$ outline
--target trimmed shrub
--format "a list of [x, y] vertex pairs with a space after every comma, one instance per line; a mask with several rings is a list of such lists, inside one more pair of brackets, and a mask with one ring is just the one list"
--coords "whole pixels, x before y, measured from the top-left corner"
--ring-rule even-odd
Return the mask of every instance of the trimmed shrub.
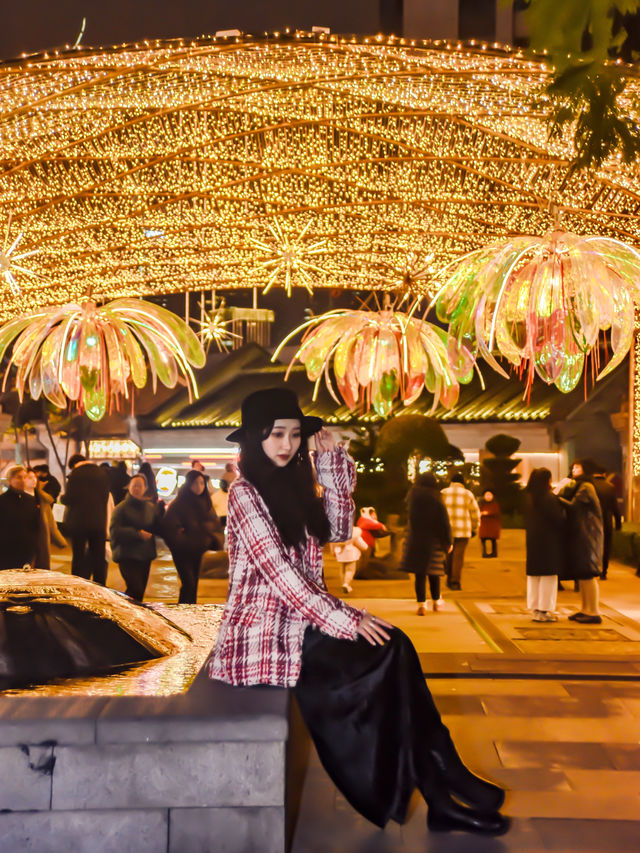
[[624, 522], [620, 531], [614, 530], [612, 539], [611, 556], [615, 559], [635, 567], [640, 567], [640, 524], [636, 522]]

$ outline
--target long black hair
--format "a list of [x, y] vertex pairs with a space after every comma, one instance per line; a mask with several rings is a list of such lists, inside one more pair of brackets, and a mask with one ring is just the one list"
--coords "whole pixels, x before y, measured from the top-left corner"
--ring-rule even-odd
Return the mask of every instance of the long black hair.
[[542, 500], [551, 490], [551, 485], [552, 475], [549, 469], [543, 467], [539, 468], [534, 468], [531, 472], [526, 486], [526, 490], [533, 504], [539, 504]]
[[[174, 501], [179, 506], [183, 503], [192, 509], [196, 508], [204, 516], [212, 510], [212, 504], [210, 495], [207, 487], [208, 481], [208, 477], [197, 469], [192, 469], [186, 474], [185, 481], [179, 489]], [[199, 495], [195, 494], [190, 487], [197, 478], [202, 478], [204, 485], [204, 491]]]
[[304, 543], [307, 531], [318, 539], [322, 545], [329, 540], [330, 526], [322, 499], [318, 496], [317, 487], [309, 454], [307, 438], [301, 435], [299, 450], [285, 467], [278, 467], [268, 458], [262, 447], [262, 442], [267, 439], [273, 429], [272, 425], [264, 429], [247, 429], [244, 439], [240, 443], [240, 454], [238, 466], [243, 477], [256, 487], [264, 501], [285, 545], [297, 548]]

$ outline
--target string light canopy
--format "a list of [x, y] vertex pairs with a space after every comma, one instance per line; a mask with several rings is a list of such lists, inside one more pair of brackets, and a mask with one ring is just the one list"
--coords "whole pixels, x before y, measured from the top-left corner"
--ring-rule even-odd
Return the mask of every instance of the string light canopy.
[[12, 344], [12, 352], [4, 375], [3, 391], [7, 386], [13, 367], [17, 368], [14, 380], [21, 402], [26, 389], [34, 400], [42, 395], [57, 407], [65, 407], [68, 400], [76, 402], [78, 409], [94, 421], [99, 421], [121, 397], [129, 398], [131, 385], [139, 389], [147, 383], [149, 365], [154, 392], [159, 380], [168, 387], [175, 387], [181, 373], [186, 381], [190, 397], [199, 395], [191, 366], [204, 367], [205, 354], [196, 335], [184, 321], [162, 307], [136, 299], [122, 298], [98, 307], [93, 299], [86, 297], [82, 302], [44, 308], [6, 322], [0, 329], [0, 362]]
[[[441, 329], [414, 315], [418, 302], [407, 312], [397, 310], [389, 295], [385, 294], [383, 306], [378, 305], [376, 310], [335, 310], [308, 320], [284, 339], [272, 356], [275, 361], [282, 349], [293, 337], [304, 331], [302, 341], [290, 364], [285, 380], [297, 359], [305, 366], [308, 380], [315, 382], [313, 400], [317, 399], [320, 382], [324, 378], [328, 391], [339, 405], [345, 404], [351, 410], [366, 412], [372, 408], [381, 417], [390, 416], [397, 398], [407, 407], [415, 402], [425, 389], [433, 395], [432, 414], [440, 404], [449, 409], [458, 401], [460, 382], [469, 382], [473, 374], [473, 357], [464, 345], [460, 346]], [[341, 400], [336, 395], [331, 378], [330, 366]]]
[[[428, 293], [430, 280], [419, 272], [431, 263], [436, 270], [456, 257], [515, 233], [543, 234], [550, 226], [547, 203], [552, 196], [569, 231], [604, 234], [636, 245], [640, 237], [638, 168], [612, 158], [597, 173], [566, 178], [572, 151], [570, 140], [548, 140], [548, 109], [538, 97], [548, 76], [543, 63], [526, 58], [517, 50], [482, 43], [418, 42], [384, 36], [361, 39], [328, 34], [295, 33], [145, 42], [101, 48], [74, 47], [20, 58], [0, 64], [0, 223], [12, 212], [26, 251], [39, 250], [29, 261], [39, 279], [21, 279], [22, 303], [2, 299], [0, 319], [43, 305], [77, 301], [89, 284], [109, 298], [215, 288], [268, 287], [278, 261], [297, 240], [295, 254], [310, 264], [308, 281], [289, 264], [291, 286], [394, 290], [408, 274]], [[631, 69], [626, 96], [632, 115], [640, 86]], [[286, 286], [286, 259], [272, 286]]]
[[598, 340], [601, 332], [608, 330], [612, 356], [598, 375], [598, 380], [611, 372], [625, 357], [633, 341], [635, 305], [640, 303], [640, 253], [614, 238], [589, 237], [556, 230], [542, 237], [522, 236], [473, 252], [451, 264], [440, 273], [442, 284], [434, 299], [438, 319], [449, 324], [449, 332], [460, 345], [466, 344], [474, 354], [483, 358], [497, 371], [508, 376], [493, 355], [495, 350], [521, 374], [526, 372], [529, 387], [535, 375], [564, 392], [573, 391], [582, 376], [586, 358], [591, 354], [596, 370], [599, 366]]

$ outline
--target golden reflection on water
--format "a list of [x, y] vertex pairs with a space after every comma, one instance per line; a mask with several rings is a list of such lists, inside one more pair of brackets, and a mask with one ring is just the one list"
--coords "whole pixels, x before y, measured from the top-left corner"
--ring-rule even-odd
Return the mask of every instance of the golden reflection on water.
[[186, 691], [206, 660], [214, 644], [225, 606], [219, 604], [173, 605], [159, 603], [148, 605], [151, 609], [165, 617], [189, 634], [193, 641], [185, 644], [181, 649], [169, 656], [128, 667], [122, 671], [106, 675], [63, 679], [29, 688], [0, 691], [1, 697], [20, 696], [89, 696], [93, 697], [136, 696], [166, 696]]

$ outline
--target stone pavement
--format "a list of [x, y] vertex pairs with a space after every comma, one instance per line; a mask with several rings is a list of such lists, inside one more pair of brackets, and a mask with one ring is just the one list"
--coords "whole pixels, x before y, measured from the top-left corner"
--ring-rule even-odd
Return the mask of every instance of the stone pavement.
[[[461, 592], [446, 594], [445, 611], [417, 617], [410, 580], [356, 581], [350, 601], [398, 624], [414, 641], [436, 701], [465, 761], [473, 768], [509, 788], [504, 812], [514, 816], [514, 828], [502, 839], [484, 839], [461, 834], [428, 834], [425, 829], [425, 806], [416, 797], [408, 820], [403, 827], [391, 824], [382, 832], [358, 816], [336, 791], [314, 755], [304, 785], [301, 815], [291, 853], [399, 853], [477, 851], [555, 851], [585, 853], [640, 851], [640, 580], [630, 567], [613, 564], [609, 580], [600, 584], [604, 618], [601, 626], [576, 625], [565, 618], [577, 608], [578, 596], [572, 590], [559, 594], [558, 623], [534, 624], [524, 607], [523, 531], [504, 531], [498, 560], [482, 559], [476, 539], [470, 543]], [[178, 585], [169, 559], [154, 563], [148, 598], [175, 602]], [[226, 581], [204, 579], [199, 589], [202, 602], [224, 600]], [[326, 571], [329, 590], [341, 595], [337, 565], [328, 557]], [[123, 589], [117, 570], [112, 566], [108, 584]], [[68, 554], [54, 558], [60, 568], [68, 567]]]

